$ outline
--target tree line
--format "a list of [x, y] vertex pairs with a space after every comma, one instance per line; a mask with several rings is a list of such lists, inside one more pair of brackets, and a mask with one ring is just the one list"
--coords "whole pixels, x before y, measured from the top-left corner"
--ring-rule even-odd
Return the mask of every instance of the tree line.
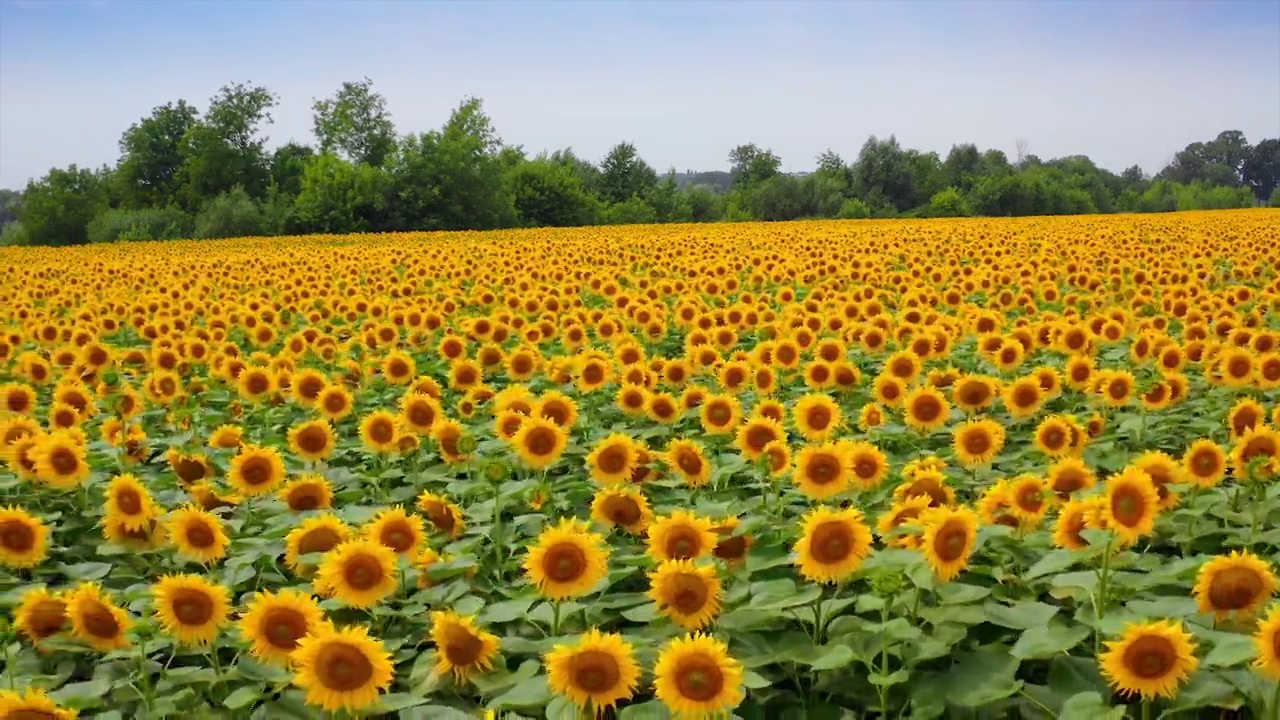
[[980, 151], [974, 144], [954, 145], [945, 156], [901, 147], [896, 138], [869, 138], [851, 163], [829, 150], [818, 157], [816, 172], [784, 174], [780, 158], [768, 148], [746, 143], [729, 152], [730, 173], [660, 174], [627, 141], [618, 144], [597, 164], [566, 149], [532, 155], [501, 140], [478, 98], [465, 98], [440, 129], [399, 135], [383, 97], [368, 79], [344, 83], [332, 96], [313, 102], [314, 146], [292, 142], [268, 151], [266, 131], [279, 98], [266, 88], [240, 83], [224, 86], [201, 111], [183, 99], [160, 106], [123, 132], [116, 166], [54, 168], [20, 192], [0, 190], [0, 244], [62, 245], [129, 240], [425, 230], [452, 230], [609, 224], [848, 218], [1007, 216], [1219, 209], [1280, 204], [1280, 139], [1266, 139], [1252, 146], [1240, 131], [1224, 131], [1214, 139], [1189, 145], [1152, 178], [1135, 165], [1116, 175], [1082, 155], [1043, 160], [1022, 150], [1012, 162], [1001, 150]]

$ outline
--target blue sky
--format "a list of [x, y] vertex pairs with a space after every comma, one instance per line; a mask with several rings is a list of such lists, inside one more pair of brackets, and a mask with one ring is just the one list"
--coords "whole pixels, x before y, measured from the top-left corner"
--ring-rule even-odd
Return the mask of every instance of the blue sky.
[[868, 135], [895, 134], [904, 145], [944, 153], [955, 143], [972, 142], [1013, 154], [1019, 137], [1041, 158], [1082, 153], [1117, 171], [1135, 162], [1153, 173], [1189, 142], [1211, 138], [1222, 129], [1240, 129], [1252, 141], [1280, 135], [1280, 0], [1193, 2], [1170, 0], [1087, 2], [768, 2], [752, 0], [721, 2], [426, 2], [375, 0], [364, 2], [128, 0], [0, 0], [0, 187], [16, 187], [56, 166], [114, 163], [121, 132], [157, 105], [182, 97], [202, 108], [222, 84], [243, 80], [265, 85], [280, 96], [268, 142], [311, 141], [311, 103], [349, 80], [368, 76], [386, 97], [400, 133], [439, 127], [464, 95], [481, 96], [503, 140], [532, 152], [568, 147], [597, 160], [616, 142], [628, 139], [658, 169], [724, 169], [730, 148], [747, 141], [774, 149], [788, 170], [811, 169], [817, 154], [830, 147], [851, 161]]

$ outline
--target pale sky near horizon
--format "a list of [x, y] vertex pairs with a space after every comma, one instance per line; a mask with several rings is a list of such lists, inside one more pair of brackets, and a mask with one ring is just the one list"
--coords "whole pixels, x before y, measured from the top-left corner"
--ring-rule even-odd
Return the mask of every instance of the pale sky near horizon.
[[787, 171], [812, 169], [816, 155], [829, 147], [852, 161], [867, 136], [895, 134], [903, 146], [946, 153], [953, 144], [968, 142], [1014, 154], [1018, 137], [1041, 159], [1082, 153], [1115, 172], [1135, 163], [1154, 174], [1182, 147], [1227, 129], [1241, 129], [1252, 142], [1280, 135], [1280, 0], [1053, 2], [898, 2], [769, 2], [761, 0], [718, 2], [571, 2], [259, 1], [0, 0], [0, 187], [19, 187], [55, 166], [116, 163], [120, 133], [159, 104], [183, 98], [203, 109], [220, 86], [236, 80], [263, 84], [279, 96], [268, 143], [311, 142], [311, 103], [346, 81], [368, 76], [385, 96], [400, 134], [437, 128], [465, 95], [481, 97], [501, 137], [531, 154], [568, 147], [596, 161], [616, 142], [629, 139], [658, 171], [727, 169], [727, 153], [736, 144], [753, 142], [778, 152]]

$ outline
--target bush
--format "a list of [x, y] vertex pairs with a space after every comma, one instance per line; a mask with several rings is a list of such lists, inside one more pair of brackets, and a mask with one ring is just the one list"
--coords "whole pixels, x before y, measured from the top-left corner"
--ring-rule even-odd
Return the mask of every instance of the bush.
[[841, 206], [837, 215], [838, 219], [866, 219], [870, 218], [872, 214], [871, 209], [864, 201], [856, 198], [851, 198], [846, 200]]
[[972, 215], [972, 209], [966, 197], [956, 187], [949, 187], [931, 196], [927, 209], [927, 217], [967, 217]]
[[114, 242], [120, 240], [166, 240], [190, 237], [192, 230], [192, 219], [178, 208], [150, 208], [138, 210], [112, 209], [99, 214], [87, 226], [88, 240], [93, 243]]
[[656, 222], [656, 214], [653, 208], [640, 197], [633, 197], [623, 202], [614, 204], [607, 207], [603, 214], [604, 224], [615, 225], [640, 224], [650, 224]]
[[1270, 197], [1269, 203], [1270, 207], [1276, 208], [1280, 208], [1280, 187], [1276, 187], [1273, 191]]
[[242, 188], [236, 187], [230, 191], [222, 194], [207, 203], [195, 218], [195, 237], [205, 239], [259, 236], [264, 233], [265, 225], [262, 211]]

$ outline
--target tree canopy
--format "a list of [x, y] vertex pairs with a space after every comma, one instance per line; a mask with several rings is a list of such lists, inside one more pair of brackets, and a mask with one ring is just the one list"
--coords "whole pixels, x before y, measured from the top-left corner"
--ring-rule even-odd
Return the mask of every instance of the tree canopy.
[[342, 83], [331, 96], [312, 102], [314, 145], [292, 139], [269, 150], [267, 133], [278, 98], [269, 89], [249, 83], [228, 83], [201, 110], [182, 98], [159, 106], [121, 133], [119, 160], [114, 167], [54, 169], [19, 192], [0, 190], [0, 243], [67, 244], [180, 237], [224, 237], [236, 234], [290, 234], [431, 229], [452, 230], [621, 223], [787, 220], [802, 218], [944, 217], [1168, 211], [1280, 204], [1280, 138], [1251, 142], [1236, 129], [1187, 145], [1153, 176], [1134, 165], [1117, 174], [1080, 155], [1042, 160], [1019, 138], [1014, 161], [1002, 151], [961, 142], [942, 154], [903, 147], [894, 136], [868, 138], [851, 163], [829, 149], [815, 158], [812, 173], [785, 173], [780, 156], [756, 143], [739, 143], [728, 152], [728, 170], [658, 174], [632, 142], [621, 141], [596, 162], [567, 147], [529, 156], [523, 148], [504, 143], [479, 98], [465, 98], [439, 128], [399, 134], [385, 97], [366, 78]]

